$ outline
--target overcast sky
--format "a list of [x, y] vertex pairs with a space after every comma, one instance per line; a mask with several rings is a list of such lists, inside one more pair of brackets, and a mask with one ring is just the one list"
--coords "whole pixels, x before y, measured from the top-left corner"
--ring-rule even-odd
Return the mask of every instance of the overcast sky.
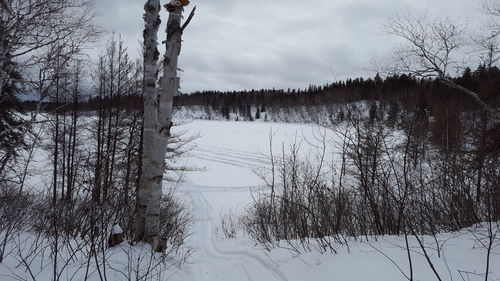
[[[197, 5], [197, 14], [183, 36], [183, 46], [178, 66], [183, 69], [182, 78], [182, 91], [186, 93], [198, 90], [231, 90], [269, 88], [304, 88], [311, 84], [323, 84], [349, 77], [374, 76], [372, 60], [382, 63], [390, 56], [391, 51], [398, 43], [396, 39], [384, 33], [382, 23], [395, 12], [405, 10], [420, 12], [427, 9], [432, 14], [458, 18], [473, 25], [481, 21], [480, 0], [313, 0], [192, 0], [186, 11], [186, 15], [193, 5]], [[138, 56], [138, 48], [142, 33], [143, 0], [96, 0], [99, 16], [98, 20], [105, 30], [121, 34], [133, 56]], [[167, 12], [163, 11], [161, 20], [166, 21]], [[160, 32], [160, 38], [164, 38], [164, 33]]]

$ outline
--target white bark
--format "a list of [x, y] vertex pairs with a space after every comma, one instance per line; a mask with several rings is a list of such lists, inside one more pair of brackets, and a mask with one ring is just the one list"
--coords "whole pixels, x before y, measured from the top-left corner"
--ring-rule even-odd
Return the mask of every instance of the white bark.
[[[157, 71], [157, 35], [159, 21], [158, 14], [159, 0], [149, 0], [146, 6], [150, 3], [155, 9], [146, 12], [145, 49], [145, 80], [144, 93], [145, 97], [144, 112], [144, 136], [143, 159], [143, 169], [138, 198], [138, 213], [137, 238], [152, 244], [157, 251], [161, 246], [158, 238], [160, 223], [159, 217], [160, 213], [160, 202], [162, 194], [162, 185], [165, 168], [165, 160], [172, 121], [172, 108], [173, 98], [179, 91], [179, 79], [177, 75], [178, 56], [180, 52], [182, 29], [181, 31], [182, 6], [166, 5], [169, 12], [169, 18], [167, 24], [167, 30], [166, 51], [163, 63], [163, 73], [158, 90], [156, 89]], [[157, 18], [156, 24], [147, 24], [152, 22]], [[152, 53], [156, 54], [155, 58], [150, 57]]]
[[138, 190], [136, 226], [135, 231], [137, 240], [147, 242], [152, 244], [157, 236], [159, 224], [159, 213], [150, 208], [152, 196], [152, 190], [161, 189], [161, 185], [163, 170], [163, 162], [155, 159], [155, 148], [159, 146], [157, 139], [157, 107], [156, 86], [158, 69], [157, 64], [159, 55], [157, 48], [157, 35], [160, 23], [159, 15], [160, 9], [160, 4], [159, 0], [148, 0], [144, 8], [146, 12], [144, 16], [145, 23], [144, 38], [144, 83], [143, 87], [144, 101], [144, 125], [143, 144], [142, 175]]
[[181, 47], [181, 39], [182, 33], [180, 24], [182, 16], [182, 7], [179, 7], [169, 12], [169, 17], [166, 30], [167, 36], [167, 40], [165, 41], [166, 47], [166, 51], [163, 63], [163, 73], [160, 93], [159, 124], [162, 136], [167, 139], [172, 120], [172, 109], [173, 97], [178, 94], [180, 80], [177, 76], [178, 62], [178, 57]]

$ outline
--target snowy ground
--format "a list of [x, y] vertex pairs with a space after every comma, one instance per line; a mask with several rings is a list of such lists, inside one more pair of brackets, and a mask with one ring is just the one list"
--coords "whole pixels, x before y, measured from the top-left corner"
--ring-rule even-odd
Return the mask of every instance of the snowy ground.
[[[189, 173], [185, 182], [176, 184], [178, 195], [191, 207], [194, 220], [187, 245], [194, 248], [187, 265], [180, 267], [171, 267], [161, 280], [186, 281], [330, 281], [398, 281], [405, 280], [404, 274], [410, 275], [404, 237], [381, 237], [369, 241], [352, 241], [348, 247], [338, 245], [336, 254], [320, 254], [313, 251], [298, 255], [280, 247], [269, 252], [262, 249], [240, 231], [237, 237], [232, 239], [225, 238], [221, 226], [221, 216], [228, 213], [238, 216], [252, 201], [252, 193], [263, 188], [262, 180], [256, 173], [268, 164], [270, 147], [276, 155], [283, 150], [288, 151], [289, 144], [296, 143], [301, 145], [301, 155], [312, 159], [325, 130], [311, 125], [248, 122], [198, 121], [182, 126], [192, 133], [200, 132], [201, 137], [195, 141], [196, 147], [186, 160], [189, 165], [205, 169], [205, 171]], [[434, 238], [424, 237], [430, 256], [443, 280], [485, 280], [486, 250], [479, 241], [485, 231], [485, 227], [468, 231], [439, 235], [437, 239], [441, 248], [437, 249]], [[131, 252], [145, 253], [146, 249], [124, 245], [109, 251], [108, 255], [114, 266], [125, 272], [134, 266]], [[437, 280], [414, 239], [410, 239], [412, 261], [414, 266], [414, 280]], [[497, 238], [491, 257], [489, 280], [500, 281], [500, 246]], [[18, 272], [15, 263], [0, 266], [0, 280], [11, 280], [15, 273], [21, 276], [28, 276], [26, 272]], [[127, 280], [126, 275], [116, 272], [108, 276], [108, 280]], [[50, 271], [40, 274], [36, 280], [47, 280], [43, 276], [50, 276]], [[327, 151], [327, 160], [335, 159], [334, 151]], [[326, 132], [328, 138], [335, 140], [335, 136], [330, 132]], [[84, 280], [77, 275], [71, 280]], [[274, 135], [271, 147], [269, 135]], [[167, 188], [172, 188], [175, 184], [169, 183]], [[93, 280], [100, 280], [94, 275]], [[39, 177], [37, 181], [44, 182]]]
[[[384, 237], [369, 242], [351, 242], [348, 248], [339, 245], [338, 254], [319, 254], [314, 252], [296, 255], [285, 249], [276, 249], [269, 252], [259, 248], [247, 237], [239, 232], [238, 238], [226, 239], [221, 229], [221, 216], [230, 212], [235, 215], [240, 214], [252, 201], [252, 193], [262, 187], [262, 181], [254, 171], [266, 165], [270, 148], [269, 136], [271, 131], [273, 136], [272, 150], [276, 153], [281, 151], [284, 143], [285, 151], [291, 143], [301, 143], [303, 157], [311, 156], [325, 131], [317, 126], [294, 124], [230, 122], [210, 121], [195, 121], [187, 125], [191, 131], [200, 131], [201, 137], [196, 141], [197, 146], [188, 160], [192, 165], [206, 168], [206, 172], [198, 172], [188, 175], [189, 182], [179, 186], [178, 191], [193, 209], [195, 221], [189, 243], [195, 248], [189, 268], [173, 276], [172, 280], [217, 281], [275, 281], [335, 280], [346, 281], [351, 280], [362, 281], [367, 280], [394, 281], [405, 280], [403, 273], [409, 276], [408, 260], [403, 237]], [[428, 250], [443, 280], [484, 280], [486, 257], [486, 250], [472, 233], [465, 230], [461, 233], [443, 234], [437, 238], [444, 246], [440, 252], [432, 249]], [[416, 241], [410, 239], [414, 269], [414, 280], [437, 280], [435, 276], [421, 252]], [[491, 256], [489, 280], [500, 280], [500, 245]], [[423, 240], [436, 249], [433, 238], [428, 237]], [[330, 139], [336, 139], [332, 133], [326, 133]], [[331, 150], [327, 157], [336, 158]]]

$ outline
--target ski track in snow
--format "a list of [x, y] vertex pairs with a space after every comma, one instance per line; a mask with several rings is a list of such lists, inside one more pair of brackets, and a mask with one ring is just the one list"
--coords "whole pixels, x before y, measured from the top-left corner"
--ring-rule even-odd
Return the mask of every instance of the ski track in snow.
[[[191, 275], [191, 280], [204, 281], [287, 281], [286, 277], [278, 267], [264, 256], [260, 256], [258, 251], [245, 250], [223, 249], [217, 238], [217, 232], [220, 221], [216, 216], [213, 205], [207, 200], [204, 194], [213, 194], [217, 193], [221, 196], [229, 195], [227, 200], [236, 194], [250, 193], [265, 187], [261, 185], [245, 186], [217, 186], [189, 183], [182, 186], [179, 191], [187, 197], [194, 209], [195, 222], [193, 226], [193, 242], [197, 250], [194, 257], [195, 263], [192, 268]], [[199, 159], [219, 164], [224, 164], [250, 170], [268, 165], [270, 161], [265, 155], [255, 152], [225, 148], [211, 145], [199, 145], [192, 153], [193, 159]]]
[[[259, 264], [269, 272], [277, 278], [277, 280], [286, 281], [287, 279], [283, 273], [277, 268], [269, 265], [269, 261], [265, 260], [256, 254], [249, 251], [239, 250], [241, 251], [222, 250], [217, 247], [216, 238], [212, 230], [210, 234], [212, 245], [217, 252], [224, 255], [238, 257], [243, 258], [243, 260], [247, 262], [250, 261], [255, 262]], [[203, 195], [204, 194], [200, 193], [200, 197], [204, 203], [205, 208], [212, 208], [210, 204]], [[210, 215], [210, 209], [206, 213], [210, 220], [211, 221], [216, 222]], [[213, 227], [213, 225], [210, 226]], [[242, 267], [245, 268], [245, 266]]]
[[[191, 229], [191, 235], [188, 242], [195, 250], [192, 256], [193, 262], [187, 271], [178, 276], [175, 280], [210, 281], [287, 281], [295, 276], [285, 276], [286, 271], [263, 252], [252, 247], [252, 242], [244, 239], [226, 239], [221, 233], [221, 223], [220, 216], [227, 210], [234, 210], [241, 211], [245, 205], [252, 202], [252, 193], [263, 191], [265, 184], [255, 172], [263, 168], [270, 168], [271, 160], [267, 154], [269, 147], [269, 130], [268, 125], [259, 128], [257, 135], [248, 136], [248, 131], [244, 125], [252, 126], [256, 124], [233, 124], [235, 132], [223, 138], [217, 134], [211, 134], [214, 130], [220, 130], [219, 123], [207, 122], [199, 122], [199, 128], [209, 133], [196, 141], [196, 146], [188, 155], [188, 160], [193, 166], [206, 165], [207, 172], [196, 172], [188, 176], [187, 181], [179, 186], [178, 191], [192, 208], [193, 222]], [[297, 138], [296, 126], [289, 128], [285, 126], [292, 134], [281, 130], [274, 141], [278, 144], [282, 142], [287, 143], [292, 139]], [[280, 151], [283, 144], [275, 145], [275, 151]], [[298, 126], [303, 130], [306, 126]]]
[[198, 147], [198, 149], [204, 151], [212, 153], [214, 152], [226, 155], [233, 157], [236, 155], [244, 159], [250, 159], [254, 161], [261, 162], [267, 162], [270, 160], [267, 156], [260, 153], [237, 150], [226, 148], [217, 147], [215, 146], [205, 145], [202, 147]]
[[218, 157], [214, 156], [210, 157], [200, 156], [202, 155], [198, 155], [195, 157], [200, 159], [223, 164], [245, 168], [252, 168], [252, 166], [248, 165], [245, 163], [225, 158]]
[[[197, 259], [198, 263], [194, 265], [196, 280], [210, 281], [214, 280], [221, 281], [235, 281], [239, 280], [254, 281], [287, 281], [286, 276], [277, 267], [272, 265], [270, 261], [252, 252], [243, 250], [225, 250], [221, 249], [217, 242], [215, 226], [219, 222], [212, 217], [213, 208], [209, 201], [204, 197], [203, 193], [208, 191], [202, 189], [185, 190], [195, 208], [196, 222], [194, 233], [194, 238], [199, 247], [199, 256]], [[259, 276], [253, 276], [257, 271]], [[244, 277], [244, 279], [238, 279], [238, 277]], [[223, 188], [228, 189], [235, 190], [230, 188]]]
[[266, 187], [264, 185], [244, 186], [237, 186], [233, 187], [219, 186], [204, 185], [190, 184], [181, 184], [182, 188], [179, 188], [178, 191], [180, 193], [185, 193], [200, 192], [207, 193], [231, 191], [232, 192], [252, 192], [260, 190]]
[[269, 164], [270, 160], [264, 156], [258, 153], [249, 152], [243, 151], [238, 151], [231, 149], [223, 148], [212, 146], [205, 146], [207, 145], [198, 147], [193, 151], [192, 156], [196, 158], [199, 158], [204, 160], [246, 168], [251, 168], [251, 169]]

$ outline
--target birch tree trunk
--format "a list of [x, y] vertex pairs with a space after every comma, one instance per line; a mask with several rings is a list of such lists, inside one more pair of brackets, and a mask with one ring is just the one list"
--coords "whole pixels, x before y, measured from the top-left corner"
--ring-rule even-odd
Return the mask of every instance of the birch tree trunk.
[[151, 208], [152, 194], [152, 190], [161, 189], [161, 185], [164, 161], [158, 162], [155, 156], [155, 150], [159, 145], [157, 135], [157, 96], [156, 89], [158, 70], [157, 65], [159, 54], [157, 47], [157, 34], [161, 21], [159, 17], [160, 7], [160, 0], [147, 0], [144, 8], [146, 12], [144, 16], [145, 24], [144, 35], [144, 82], [143, 86], [144, 102], [144, 120], [142, 174], [137, 194], [137, 208], [136, 227], [135, 232], [137, 240], [147, 242], [153, 244], [158, 232], [159, 224], [159, 213], [155, 208]]
[[[148, 213], [160, 214], [160, 203], [162, 192], [162, 178], [165, 167], [165, 159], [168, 147], [168, 142], [170, 135], [170, 130], [172, 126], [172, 117], [173, 97], [178, 94], [180, 80], [177, 76], [177, 64], [181, 46], [181, 35], [182, 33], [180, 23], [181, 21], [183, 8], [180, 6], [172, 7], [166, 6], [169, 11], [169, 16], [166, 29], [167, 37], [165, 42], [166, 46], [166, 50], [163, 62], [163, 74], [160, 80], [159, 97], [157, 137], [158, 139], [158, 146], [155, 150], [155, 157], [154, 162], [163, 164], [157, 177], [161, 179], [160, 183], [152, 185], [150, 204], [148, 207]], [[146, 228], [150, 227], [152, 230], [154, 226], [159, 225], [159, 216], [146, 218]], [[161, 251], [165, 241], [160, 240], [155, 246], [156, 251]], [[155, 236], [158, 234], [158, 230], [156, 230]]]
[[144, 32], [145, 47], [144, 60], [145, 73], [144, 90], [144, 123], [143, 146], [142, 174], [138, 194], [138, 211], [136, 231], [136, 239], [152, 244], [156, 251], [160, 251], [163, 244], [159, 237], [160, 217], [160, 204], [162, 193], [162, 185], [165, 168], [165, 161], [172, 122], [172, 111], [173, 97], [178, 93], [180, 80], [177, 76], [178, 58], [180, 52], [182, 31], [181, 23], [183, 8], [180, 1], [172, 1], [165, 6], [169, 13], [166, 31], [167, 37], [165, 42], [166, 50], [163, 62], [163, 72], [158, 88], [156, 88], [157, 75], [158, 71], [157, 64], [159, 54], [157, 50], [157, 33], [160, 22], [159, 15], [159, 0], [148, 0], [145, 9], [146, 28]]

